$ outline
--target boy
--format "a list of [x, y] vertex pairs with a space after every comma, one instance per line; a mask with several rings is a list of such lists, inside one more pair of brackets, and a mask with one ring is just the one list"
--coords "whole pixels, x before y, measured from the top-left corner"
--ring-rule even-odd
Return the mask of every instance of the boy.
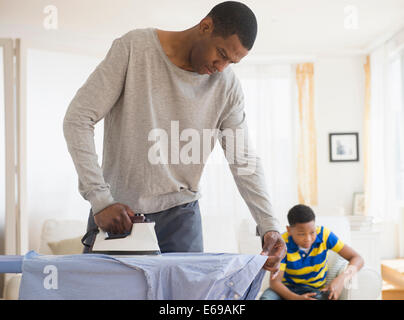
[[[347, 245], [337, 238], [337, 236], [324, 226], [315, 226], [315, 217], [314, 213], [310, 207], [303, 205], [296, 205], [288, 212], [288, 222], [287, 231], [282, 236], [287, 246], [287, 253], [281, 263], [280, 271], [276, 277], [270, 280], [270, 289], [265, 290], [260, 299], [263, 300], [277, 300], [281, 299], [294, 300], [314, 300], [318, 299], [323, 300], [335, 300], [339, 297], [346, 282], [363, 266], [363, 261], [362, 257]], [[328, 250], [333, 250], [350, 262], [347, 268], [348, 269], [337, 277], [325, 288], [325, 284], [328, 266], [327, 265]]]

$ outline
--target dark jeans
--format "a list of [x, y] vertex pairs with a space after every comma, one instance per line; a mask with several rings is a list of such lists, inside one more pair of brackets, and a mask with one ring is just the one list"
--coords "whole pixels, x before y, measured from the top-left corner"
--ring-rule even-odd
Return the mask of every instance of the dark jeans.
[[[293, 292], [299, 295], [302, 295], [306, 293], [310, 293], [314, 292], [317, 294], [311, 298], [313, 298], [319, 300], [328, 300], [328, 293], [326, 292], [321, 292], [320, 290], [313, 288], [305, 286], [298, 286], [288, 285], [287, 288]], [[276, 292], [269, 288], [264, 291], [265, 292], [261, 295], [260, 300], [283, 300], [283, 298], [279, 296]]]
[[[203, 252], [203, 243], [201, 217], [198, 200], [193, 202], [181, 205], [155, 213], [145, 214], [146, 218], [155, 222], [155, 230], [161, 253], [170, 252]], [[91, 247], [96, 237], [96, 232], [92, 232], [92, 230], [96, 230], [97, 226], [94, 221], [94, 217], [91, 208], [90, 211], [87, 228], [88, 236], [84, 242]], [[85, 246], [83, 252], [84, 253], [92, 253], [89, 247]]]

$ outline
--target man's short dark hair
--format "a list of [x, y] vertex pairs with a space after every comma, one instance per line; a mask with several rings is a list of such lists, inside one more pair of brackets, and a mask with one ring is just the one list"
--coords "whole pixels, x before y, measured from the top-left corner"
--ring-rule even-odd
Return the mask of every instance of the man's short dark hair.
[[255, 41], [257, 33], [257, 21], [255, 16], [251, 9], [242, 3], [234, 1], [227, 1], [217, 5], [211, 10], [207, 16], [212, 17], [214, 28], [213, 34], [221, 36], [225, 39], [233, 34], [237, 34], [241, 43], [247, 50], [251, 49]]
[[299, 204], [290, 209], [287, 216], [288, 220], [290, 226], [293, 226], [298, 223], [305, 223], [313, 221], [315, 221], [315, 215], [312, 209], [309, 207], [305, 205]]

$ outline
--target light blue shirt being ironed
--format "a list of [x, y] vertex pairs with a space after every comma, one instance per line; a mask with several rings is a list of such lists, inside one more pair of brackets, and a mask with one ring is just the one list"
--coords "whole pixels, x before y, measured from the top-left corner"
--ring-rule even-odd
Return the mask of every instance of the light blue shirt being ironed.
[[40, 255], [32, 251], [24, 256], [22, 267], [22, 277], [20, 289], [20, 299], [109, 299], [198, 300], [254, 300], [259, 291], [266, 270], [262, 269], [267, 256], [220, 253], [166, 253], [159, 256], [132, 256], [120, 257], [96, 254], [67, 255], [61, 256]]

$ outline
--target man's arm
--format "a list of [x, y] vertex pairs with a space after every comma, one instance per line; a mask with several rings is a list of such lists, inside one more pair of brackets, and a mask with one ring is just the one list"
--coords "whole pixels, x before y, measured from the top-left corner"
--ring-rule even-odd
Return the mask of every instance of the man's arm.
[[244, 109], [244, 97], [241, 88], [238, 84], [237, 94], [233, 99], [233, 105], [232, 110], [221, 123], [219, 140], [223, 149], [231, 171], [238, 189], [240, 193], [247, 205], [257, 225], [257, 232], [260, 236], [262, 241], [266, 232], [271, 231], [275, 231], [280, 232], [280, 228], [279, 223], [273, 214], [273, 210], [267, 190], [263, 168], [261, 160], [256, 154], [252, 147], [252, 144], [249, 138]]
[[265, 181], [265, 177], [261, 160], [255, 153], [249, 138], [244, 109], [244, 96], [239, 82], [236, 78], [235, 85], [235, 89], [230, 100], [231, 110], [222, 122], [220, 128], [220, 134], [219, 139], [227, 160], [236, 184], [240, 193], [247, 205], [257, 225], [257, 232], [261, 239], [263, 250], [261, 254], [269, 256], [264, 268], [269, 271], [275, 276], [279, 270], [279, 264], [286, 252], [286, 246], [280, 234], [280, 228], [278, 220], [275, 218], [266, 185]]
[[82, 196], [91, 203], [93, 214], [97, 213], [115, 202], [111, 194], [109, 184], [105, 182], [101, 168], [98, 163], [94, 140], [94, 126], [109, 112], [121, 95], [125, 81], [129, 55], [129, 50], [122, 41], [122, 37], [114, 40], [112, 45], [105, 58], [95, 69], [84, 84], [77, 92], [70, 104], [64, 118], [63, 127], [64, 134], [69, 152], [73, 160], [79, 179], [79, 191]]

